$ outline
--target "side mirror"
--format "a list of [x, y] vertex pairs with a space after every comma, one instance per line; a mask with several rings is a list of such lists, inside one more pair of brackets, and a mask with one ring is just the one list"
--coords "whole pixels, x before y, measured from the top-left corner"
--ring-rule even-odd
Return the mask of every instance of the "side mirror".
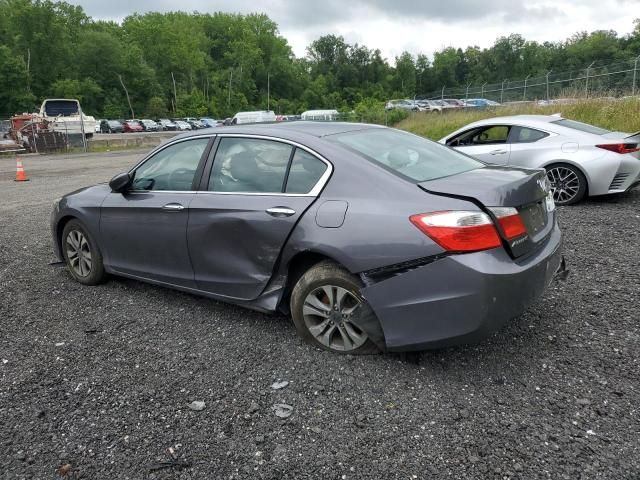
[[110, 180], [109, 185], [113, 192], [121, 193], [125, 192], [130, 185], [132, 181], [132, 177], [128, 172], [124, 172], [117, 175]]

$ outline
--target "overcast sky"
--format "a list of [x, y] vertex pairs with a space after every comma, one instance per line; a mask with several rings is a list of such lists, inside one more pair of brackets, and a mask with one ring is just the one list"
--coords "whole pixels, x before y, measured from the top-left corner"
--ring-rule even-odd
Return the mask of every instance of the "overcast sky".
[[128, 15], [136, 12], [181, 10], [185, 11], [246, 13], [257, 12], [265, 13], [279, 25], [281, 34], [287, 38], [297, 56], [304, 56], [307, 45], [323, 34], [336, 34], [344, 36], [347, 42], [363, 44], [370, 48], [379, 48], [390, 61], [404, 50], [414, 53], [426, 53], [431, 57], [434, 51], [450, 46], [463, 48], [470, 45], [491, 46], [497, 37], [520, 32], [526, 39], [541, 41], [563, 40], [576, 32], [584, 30], [612, 29], [621, 34], [632, 32], [634, 18], [640, 17], [640, 0], [366, 0], [179, 0], [70, 0], [70, 3], [81, 5], [89, 15], [97, 19], [121, 20]]

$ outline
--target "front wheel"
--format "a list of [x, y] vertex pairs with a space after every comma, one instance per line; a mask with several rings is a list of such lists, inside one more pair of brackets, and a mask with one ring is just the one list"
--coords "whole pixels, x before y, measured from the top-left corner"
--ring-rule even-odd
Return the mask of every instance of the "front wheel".
[[104, 281], [106, 277], [106, 273], [104, 269], [102, 255], [95, 241], [79, 220], [71, 220], [64, 227], [61, 239], [63, 255], [68, 268], [71, 274], [76, 281], [85, 285], [96, 285]]
[[343, 268], [330, 261], [323, 261], [310, 268], [299, 280], [292, 291], [290, 305], [293, 321], [300, 336], [308, 342], [335, 353], [350, 354], [371, 354], [379, 351], [367, 332], [361, 327], [363, 319], [375, 319], [376, 328], [378, 324], [374, 313], [360, 294], [361, 285], [358, 279]]
[[546, 167], [548, 180], [549, 180], [555, 203], [560, 206], [567, 205], [572, 205], [579, 202], [585, 196], [587, 189], [587, 181], [583, 173], [577, 168], [568, 164], [554, 164]]

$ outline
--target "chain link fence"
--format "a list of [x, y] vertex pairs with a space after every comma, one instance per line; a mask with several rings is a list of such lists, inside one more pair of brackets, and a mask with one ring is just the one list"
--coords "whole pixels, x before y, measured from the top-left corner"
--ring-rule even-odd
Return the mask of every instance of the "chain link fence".
[[22, 114], [10, 116], [0, 117], [0, 153], [55, 153], [77, 151], [87, 151], [88, 141], [96, 131], [93, 122], [90, 126], [90, 131], [86, 131], [84, 135], [68, 129], [63, 122], [54, 126], [49, 122], [34, 114]]
[[416, 96], [417, 98], [434, 99], [452, 98], [457, 99], [483, 98], [501, 103], [525, 101], [549, 101], [555, 99], [571, 97], [600, 97], [607, 96], [616, 97], [640, 94], [640, 55], [626, 61], [599, 66], [594, 63], [583, 69], [559, 72], [550, 71], [543, 75], [533, 76], [515, 80], [506, 79], [498, 83], [485, 83], [481, 85], [469, 85], [462, 87], [451, 87], [443, 86], [440, 90]]

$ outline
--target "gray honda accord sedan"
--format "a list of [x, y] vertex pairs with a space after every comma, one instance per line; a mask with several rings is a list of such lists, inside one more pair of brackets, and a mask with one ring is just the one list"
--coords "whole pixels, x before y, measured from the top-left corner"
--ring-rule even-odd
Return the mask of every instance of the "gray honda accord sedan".
[[517, 315], [542, 294], [556, 272], [564, 268], [554, 202], [544, 171], [490, 166], [438, 144], [405, 132], [371, 125], [340, 123], [291, 122], [204, 130], [175, 137], [152, 151], [130, 170], [105, 183], [70, 193], [55, 203], [51, 223], [56, 253], [78, 283], [96, 286], [110, 274], [137, 279], [264, 311], [290, 314], [299, 334], [314, 345], [340, 353], [370, 353], [379, 350], [414, 350], [475, 341]]

